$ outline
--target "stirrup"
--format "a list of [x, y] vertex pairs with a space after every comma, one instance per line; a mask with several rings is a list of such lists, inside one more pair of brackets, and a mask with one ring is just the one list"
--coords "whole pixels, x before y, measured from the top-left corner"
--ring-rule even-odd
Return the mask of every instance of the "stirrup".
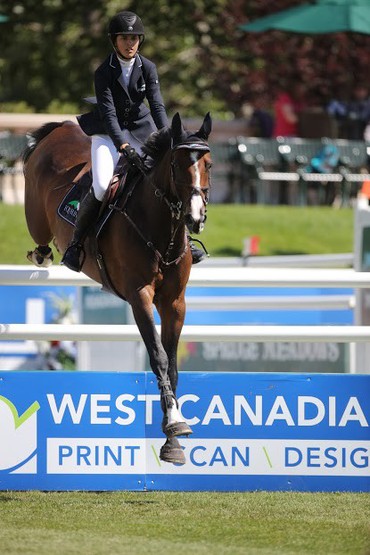
[[[61, 264], [66, 266], [73, 271], [80, 272], [82, 268], [86, 258], [86, 253], [82, 244], [78, 242], [72, 242], [67, 248], [61, 260]], [[81, 254], [82, 252], [82, 261], [80, 261]]]
[[[190, 236], [188, 236], [190, 246], [190, 250], [192, 255], [192, 264], [196, 264], [202, 261], [206, 258], [210, 256], [204, 244], [198, 239], [193, 238]], [[193, 243], [194, 241], [198, 242], [201, 246], [203, 250], [200, 249], [196, 247]]]

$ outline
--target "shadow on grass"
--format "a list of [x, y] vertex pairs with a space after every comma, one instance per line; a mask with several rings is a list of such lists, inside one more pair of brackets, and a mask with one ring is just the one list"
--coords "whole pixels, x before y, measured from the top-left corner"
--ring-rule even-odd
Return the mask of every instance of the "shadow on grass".
[[240, 257], [241, 255], [241, 249], [237, 249], [230, 247], [221, 247], [223, 248], [213, 249], [210, 253], [211, 256], [226, 257]]
[[285, 250], [273, 250], [271, 254], [273, 256], [295, 255], [307, 255], [308, 253], [303, 251]]

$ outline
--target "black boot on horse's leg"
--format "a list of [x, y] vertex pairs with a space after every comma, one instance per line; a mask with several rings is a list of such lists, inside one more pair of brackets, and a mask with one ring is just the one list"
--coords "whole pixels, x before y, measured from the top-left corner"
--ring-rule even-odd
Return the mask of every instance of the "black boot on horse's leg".
[[61, 263], [73, 271], [80, 272], [84, 261], [84, 256], [82, 260], [80, 260], [84, 241], [91, 227], [96, 220], [100, 210], [102, 202], [96, 199], [92, 187], [81, 202], [77, 217], [76, 226], [70, 245], [67, 248], [61, 261]]
[[47, 245], [39, 245], [32, 251], [27, 251], [27, 259], [38, 267], [42, 267], [47, 268], [52, 265], [54, 258], [51, 248]]

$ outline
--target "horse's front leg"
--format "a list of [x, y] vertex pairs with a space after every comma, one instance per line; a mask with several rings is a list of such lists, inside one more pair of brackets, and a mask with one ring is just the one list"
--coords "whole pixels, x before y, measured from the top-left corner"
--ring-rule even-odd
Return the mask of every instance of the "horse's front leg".
[[[170, 301], [170, 295], [167, 295], [157, 300], [157, 308], [161, 318], [161, 339], [168, 358], [168, 374], [173, 392], [176, 394], [178, 379], [177, 358], [178, 344], [185, 317], [185, 302], [184, 293], [174, 301]], [[185, 464], [186, 460], [182, 447], [176, 437], [168, 437], [166, 442], [162, 447], [160, 453], [160, 458], [165, 461], [172, 463]], [[166, 421], [166, 416], [163, 423], [163, 429], [165, 429]]]
[[129, 300], [133, 310], [134, 317], [146, 347], [149, 357], [151, 367], [155, 375], [156, 375], [161, 396], [161, 405], [164, 416], [163, 432], [169, 438], [191, 434], [192, 430], [186, 423], [180, 414], [175, 393], [172, 388], [171, 382], [169, 378], [169, 362], [167, 354], [155, 327], [152, 302], [153, 296], [151, 291], [144, 287], [132, 297]]

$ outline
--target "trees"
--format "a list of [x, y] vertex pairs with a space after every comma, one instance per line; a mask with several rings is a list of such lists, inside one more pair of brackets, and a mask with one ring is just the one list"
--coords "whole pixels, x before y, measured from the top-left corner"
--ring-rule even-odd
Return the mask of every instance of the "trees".
[[[273, 96], [276, 86], [284, 79], [288, 87], [297, 79], [303, 81], [312, 102], [322, 103], [336, 94], [338, 88], [359, 80], [366, 81], [370, 59], [370, 37], [363, 35], [332, 35], [312, 37], [275, 32], [254, 35], [238, 30], [239, 24], [300, 3], [300, 0], [277, 0], [272, 4], [270, 0], [187, 0], [182, 2], [171, 0], [127, 0], [124, 7], [140, 14], [143, 18], [147, 33], [142, 53], [155, 61], [158, 67], [162, 89], [169, 112], [179, 110], [185, 117], [200, 116], [210, 109], [215, 118], [230, 118], [241, 115], [243, 105], [253, 94], [268, 91]], [[122, 8], [121, 0], [13, 0], [0, 10], [10, 19], [0, 25], [0, 107], [9, 109], [9, 103], [26, 103], [33, 111], [79, 111], [85, 108], [82, 98], [93, 93], [93, 71], [110, 50], [106, 29], [109, 18]]]

